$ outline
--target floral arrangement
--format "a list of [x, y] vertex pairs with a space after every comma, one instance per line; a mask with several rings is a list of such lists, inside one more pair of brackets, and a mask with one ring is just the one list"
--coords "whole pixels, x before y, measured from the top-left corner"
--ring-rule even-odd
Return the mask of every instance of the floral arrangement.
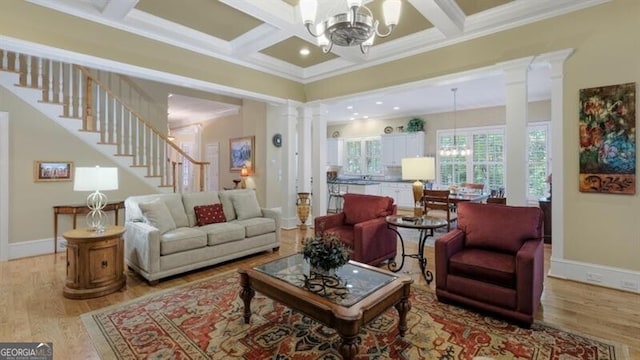
[[302, 250], [303, 258], [308, 260], [311, 266], [317, 268], [327, 271], [337, 268], [347, 263], [350, 259], [351, 251], [336, 235], [330, 234], [323, 235], [318, 234], [314, 237], [309, 237], [305, 239]]

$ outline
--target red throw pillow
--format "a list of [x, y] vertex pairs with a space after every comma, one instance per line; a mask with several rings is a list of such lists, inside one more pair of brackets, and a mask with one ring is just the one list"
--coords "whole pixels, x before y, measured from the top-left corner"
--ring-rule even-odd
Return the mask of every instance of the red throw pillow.
[[214, 204], [208, 205], [195, 206], [194, 209], [196, 220], [196, 225], [203, 226], [208, 224], [226, 222], [226, 218], [223, 209], [222, 204]]

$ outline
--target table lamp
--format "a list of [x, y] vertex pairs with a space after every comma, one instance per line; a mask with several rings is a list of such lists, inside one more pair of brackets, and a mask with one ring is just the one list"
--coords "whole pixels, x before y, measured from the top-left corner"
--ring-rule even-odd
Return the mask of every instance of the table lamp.
[[74, 191], [94, 191], [87, 197], [87, 205], [90, 210], [86, 217], [88, 226], [93, 230], [99, 232], [103, 232], [105, 227], [106, 214], [102, 209], [107, 205], [107, 196], [99, 191], [118, 190], [118, 169], [114, 167], [102, 167], [96, 166], [94, 167], [78, 167], [75, 169], [74, 182]]
[[247, 178], [249, 174], [248, 169], [246, 166], [243, 166], [240, 171], [241, 180], [241, 184], [240, 185], [242, 189], [245, 189], [246, 187], [246, 178]]
[[404, 158], [401, 160], [402, 176], [402, 180], [416, 180], [413, 184], [414, 210], [414, 216], [422, 216], [422, 208], [420, 204], [421, 198], [422, 200], [424, 186], [421, 180], [435, 180], [435, 157], [414, 157], [412, 158]]

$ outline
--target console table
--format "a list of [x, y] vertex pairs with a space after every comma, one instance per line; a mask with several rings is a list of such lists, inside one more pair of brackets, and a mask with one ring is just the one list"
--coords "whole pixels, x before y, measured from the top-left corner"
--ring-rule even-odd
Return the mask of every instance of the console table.
[[[61, 205], [53, 206], [54, 216], [54, 253], [57, 253], [58, 225], [58, 215], [61, 214], [68, 215], [72, 215], [72, 219], [73, 229], [76, 229], [77, 221], [77, 214], [87, 214], [90, 210], [86, 204], [76, 204], [74, 205]], [[118, 213], [120, 209], [124, 209], [124, 201], [115, 201], [113, 202], [109, 202], [102, 210], [106, 212], [109, 211], [114, 211], [115, 215], [115, 225], [118, 225]]]

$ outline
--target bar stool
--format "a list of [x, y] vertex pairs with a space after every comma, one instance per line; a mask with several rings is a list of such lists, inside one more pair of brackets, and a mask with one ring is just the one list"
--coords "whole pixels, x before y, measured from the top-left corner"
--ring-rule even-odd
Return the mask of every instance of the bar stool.
[[[334, 183], [328, 183], [328, 196], [327, 213], [332, 212], [338, 213], [342, 211], [342, 207], [344, 194], [348, 193], [348, 185], [344, 184]], [[334, 211], [331, 211], [331, 202], [333, 198], [335, 206]]]

